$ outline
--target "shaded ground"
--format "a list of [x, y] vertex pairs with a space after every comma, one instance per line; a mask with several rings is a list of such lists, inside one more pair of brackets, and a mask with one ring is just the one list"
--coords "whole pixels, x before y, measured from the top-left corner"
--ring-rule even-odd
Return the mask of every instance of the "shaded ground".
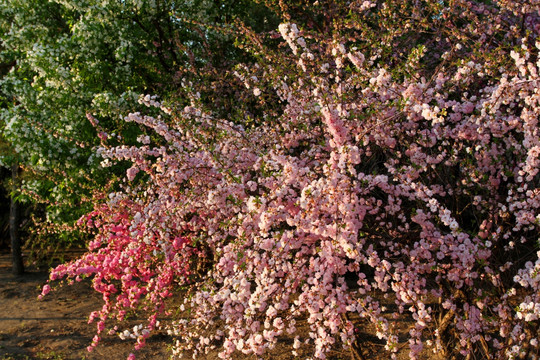
[[[59, 291], [51, 293], [42, 300], [37, 299], [48, 276], [47, 271], [30, 268], [24, 276], [12, 276], [9, 254], [2, 253], [0, 257], [0, 359], [55, 359], [125, 359], [133, 349], [133, 343], [121, 340], [116, 336], [105, 337], [97, 348], [90, 354], [86, 349], [95, 334], [95, 325], [87, 323], [89, 313], [101, 307], [102, 301], [97, 293], [92, 291], [87, 281], [64, 287]], [[137, 352], [137, 359], [167, 359], [167, 341], [155, 335], [144, 350]]]
[[[102, 300], [91, 288], [89, 282], [81, 282], [52, 292], [41, 301], [37, 299], [48, 276], [47, 271], [29, 268], [24, 276], [12, 276], [9, 254], [0, 252], [0, 360], [18, 360], [39, 359], [43, 360], [94, 359], [125, 359], [133, 351], [133, 342], [120, 340], [117, 336], [104, 336], [98, 347], [90, 354], [86, 349], [95, 334], [95, 325], [87, 323], [88, 315], [102, 306]], [[172, 341], [167, 335], [157, 334], [151, 337], [143, 350], [136, 352], [137, 359], [169, 359], [168, 348]], [[384, 351], [384, 343], [373, 336], [368, 335], [370, 329], [366, 327], [359, 337], [365, 360], [381, 360], [389, 358], [389, 354]], [[271, 353], [262, 358], [268, 360], [279, 360], [294, 359], [290, 352], [293, 339], [283, 339]], [[329, 360], [347, 360], [352, 358], [349, 351], [340, 350], [329, 353]], [[402, 334], [406, 333], [412, 324], [411, 319], [403, 318], [396, 322]], [[216, 352], [197, 358], [213, 360], [218, 358]], [[398, 359], [406, 359], [408, 351], [404, 345]], [[307, 333], [307, 325], [299, 322], [298, 327], [301, 332]], [[235, 359], [251, 359], [255, 360], [255, 356], [243, 356], [239, 354]], [[299, 354], [298, 359], [306, 359], [309, 354]], [[423, 359], [434, 360], [439, 358], [426, 355]]]

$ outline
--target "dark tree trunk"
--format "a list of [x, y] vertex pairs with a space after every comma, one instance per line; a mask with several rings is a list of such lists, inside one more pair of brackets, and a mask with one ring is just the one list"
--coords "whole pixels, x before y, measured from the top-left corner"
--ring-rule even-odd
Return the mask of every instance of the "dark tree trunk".
[[[19, 211], [17, 202], [15, 198], [15, 191], [12, 191], [9, 222], [11, 243], [12, 261], [12, 272], [16, 275], [20, 275], [24, 273], [24, 267], [21, 248], [21, 240], [19, 236]], [[12, 166], [12, 182], [13, 190], [16, 190], [19, 183], [19, 167], [16, 161]]]

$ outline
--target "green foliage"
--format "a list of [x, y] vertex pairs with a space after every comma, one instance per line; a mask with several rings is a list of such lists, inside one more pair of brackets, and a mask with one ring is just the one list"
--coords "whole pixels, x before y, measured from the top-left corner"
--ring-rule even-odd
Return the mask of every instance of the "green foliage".
[[[268, 33], [276, 28], [280, 19], [265, 6], [251, 1], [221, 1], [198, 0], [179, 2], [168, 0], [164, 1], [50, 0], [7, 0], [0, 3], [0, 166], [9, 166], [16, 160], [23, 168], [21, 186], [14, 195], [21, 202], [41, 204], [30, 208], [35, 222], [47, 224], [47, 232], [38, 233], [31, 241], [39, 248], [57, 247], [55, 243], [69, 244], [69, 228], [83, 214], [89, 211], [93, 197], [105, 190], [115, 188], [116, 177], [127, 169], [125, 164], [104, 168], [96, 151], [97, 146], [112, 146], [120, 143], [135, 144], [137, 137], [147, 131], [139, 126], [122, 120], [127, 113], [141, 108], [137, 101], [140, 94], [160, 94], [162, 101], [172, 100], [181, 107], [194, 101], [213, 112], [225, 114], [233, 112], [240, 118], [244, 112], [242, 108], [235, 109], [234, 103], [240, 98], [248, 105], [253, 105], [254, 99], [230, 71], [220, 71], [240, 62], [249, 63], [252, 55], [232, 45], [247, 33], [238, 31], [232, 24], [243, 24], [258, 33]], [[54, 240], [49, 224], [56, 225], [61, 241]], [[195, 86], [201, 96], [191, 100], [187, 95]], [[94, 127], [85, 116], [90, 112], [100, 123]], [[100, 140], [98, 132], [106, 134], [106, 141]]]

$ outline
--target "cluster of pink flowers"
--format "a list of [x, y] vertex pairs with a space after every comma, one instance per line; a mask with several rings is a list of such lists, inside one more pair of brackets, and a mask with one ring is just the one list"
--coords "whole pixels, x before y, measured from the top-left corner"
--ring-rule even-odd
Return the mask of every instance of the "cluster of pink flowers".
[[[98, 344], [107, 321], [111, 319], [122, 321], [127, 314], [135, 309], [142, 310], [149, 314], [147, 324], [143, 330], [130, 337], [137, 340], [136, 348], [143, 346], [151, 331], [160, 324], [156, 317], [165, 312], [165, 300], [171, 297], [183, 283], [188, 282], [193, 276], [191, 266], [194, 258], [201, 258], [200, 251], [181, 235], [181, 231], [170, 224], [162, 223], [163, 227], [162, 231], [155, 227], [147, 228], [147, 224], [140, 213], [149, 210], [142, 201], [133, 202], [121, 194], [111, 194], [109, 202], [100, 206], [79, 221], [90, 228], [97, 229], [97, 234], [89, 246], [89, 252], [79, 259], [68, 264], [57, 266], [50, 274], [51, 281], [67, 278], [78, 281], [91, 276], [94, 290], [102, 294], [104, 303], [101, 309], [90, 314], [89, 323], [97, 321], [97, 333], [88, 349], [90, 351]], [[49, 285], [45, 285], [41, 296], [47, 295], [51, 289]], [[114, 334], [119, 327], [115, 326], [110, 332]]]
[[[486, 6], [458, 0], [462, 15], [485, 31], [485, 36], [466, 27], [441, 34], [461, 43], [450, 50], [433, 48], [431, 55], [420, 47], [410, 50], [411, 56], [384, 62], [385, 45], [361, 52], [336, 30], [332, 36], [317, 36], [288, 21], [278, 28], [291, 50], [284, 61], [239, 69], [241, 79], [254, 79], [250, 71], [266, 74], [269, 87], [251, 94], [262, 101], [272, 91], [282, 103], [282, 110], [274, 120], [267, 113], [253, 126], [245, 126], [241, 119], [217, 119], [193, 96], [192, 105], [183, 109], [165, 108], [151, 96], [140, 98], [149, 106], [164, 110], [159, 118], [132, 113], [125, 119], [145, 126], [161, 137], [159, 141], [140, 136], [141, 146], [101, 148], [104, 159], [131, 161], [122, 190], [113, 194], [84, 220], [99, 231], [84, 258], [52, 270], [51, 279], [93, 277], [94, 288], [104, 295], [105, 306], [91, 317], [98, 320], [98, 336], [113, 316], [121, 321], [127, 309], [143, 308], [152, 312], [146, 327], [136, 330], [138, 345], [157, 327], [157, 317], [168, 315], [167, 299], [184, 296], [177, 308], [182, 315], [159, 325], [177, 340], [173, 341], [174, 356], [188, 352], [195, 358], [217, 347], [221, 358], [230, 359], [235, 352], [260, 355], [274, 348], [281, 337], [293, 337], [292, 355], [304, 348], [321, 360], [335, 346], [356, 347], [356, 327], [364, 325], [385, 342], [390, 357], [397, 353], [401, 336], [406, 336], [412, 360], [425, 351], [464, 355], [478, 353], [488, 359], [539, 355], [540, 277], [539, 242], [540, 214], [539, 44], [528, 37], [510, 37], [521, 32], [512, 24], [515, 8], [501, 1], [499, 14]], [[357, 11], [362, 18], [392, 10], [366, 0]], [[443, 24], [457, 14], [438, 3], [428, 17]], [[493, 46], [490, 41], [505, 32], [520, 50]], [[409, 315], [415, 324], [405, 335], [399, 332], [393, 321]], [[272, 67], [283, 65], [291, 76], [272, 78]], [[424, 62], [440, 61], [427, 78], [422, 76]], [[302, 338], [296, 325], [305, 317], [310, 330]], [[485, 58], [480, 58], [470, 39], [485, 47]], [[368, 33], [364, 25], [351, 20], [346, 26]], [[393, 300], [396, 309], [388, 310], [382, 303], [382, 298]], [[403, 29], [397, 29], [386, 41], [393, 42]], [[526, 31], [538, 33], [534, 20]], [[133, 333], [118, 332], [125, 339]]]

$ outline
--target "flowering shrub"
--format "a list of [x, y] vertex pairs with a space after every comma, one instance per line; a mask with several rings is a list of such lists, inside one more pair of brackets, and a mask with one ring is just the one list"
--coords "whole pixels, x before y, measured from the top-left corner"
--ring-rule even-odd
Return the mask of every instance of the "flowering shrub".
[[[142, 306], [151, 313], [149, 322], [134, 334], [111, 328], [123, 337], [137, 337], [139, 345], [158, 326], [174, 337], [173, 355], [189, 351], [195, 358], [218, 346], [221, 358], [231, 358], [235, 351], [258, 355], [272, 349], [283, 335], [295, 338], [290, 352], [295, 356], [302, 347], [321, 360], [336, 344], [359, 351], [354, 328], [368, 321], [377, 337], [386, 341], [386, 351], [394, 358], [405, 335], [411, 360], [426, 350], [457, 357], [478, 354], [486, 358], [533, 358], [539, 354], [540, 300], [540, 162], [538, 49], [539, 6], [500, 1], [490, 5], [471, 1], [429, 2], [363, 1], [346, 8], [338, 3], [305, 5], [278, 3], [284, 21], [275, 33], [261, 35], [241, 27], [256, 61], [231, 70], [256, 103], [254, 112], [243, 117], [218, 118], [194, 90], [189, 107], [160, 104], [155, 97], [141, 97], [140, 102], [162, 111], [159, 117], [130, 113], [125, 120], [152, 128], [154, 135], [139, 137], [140, 146], [102, 147], [100, 155], [107, 161], [131, 161], [122, 190], [110, 194], [85, 220], [99, 232], [83, 259], [53, 269], [51, 280], [92, 275], [95, 289], [104, 294], [105, 306], [97, 314], [99, 336], [112, 314], [121, 321], [125, 312]], [[415, 324], [406, 334], [399, 333], [394, 320], [410, 314]], [[305, 317], [310, 328], [306, 338], [298, 334], [297, 321]], [[179, 310], [179, 315], [157, 325], [157, 319], [169, 310]], [[279, 34], [288, 48], [283, 50], [272, 41]], [[395, 302], [395, 309], [384, 309], [382, 297]], [[306, 22], [292, 20], [298, 15], [312, 14]], [[179, 296], [181, 305], [166, 301]]]

